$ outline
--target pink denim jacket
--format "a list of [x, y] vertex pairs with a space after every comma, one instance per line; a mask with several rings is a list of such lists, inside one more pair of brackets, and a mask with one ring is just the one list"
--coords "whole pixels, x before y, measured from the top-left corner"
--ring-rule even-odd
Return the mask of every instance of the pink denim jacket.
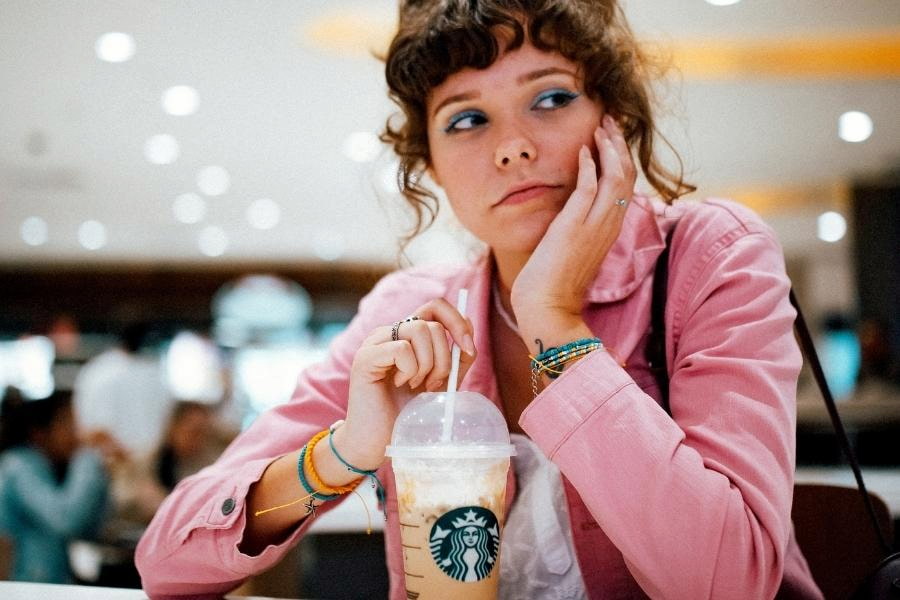
[[[776, 595], [821, 598], [795, 540], [790, 519], [795, 451], [795, 393], [801, 358], [791, 330], [795, 313], [790, 305], [782, 251], [771, 229], [749, 210], [729, 201], [680, 202], [671, 206], [636, 195], [619, 236], [587, 294], [583, 315], [588, 325], [617, 355], [594, 351], [552, 383], [522, 412], [519, 425], [563, 473], [576, 554], [591, 598], [771, 598]], [[274, 458], [299, 448], [316, 433], [346, 415], [349, 370], [356, 350], [372, 329], [404, 317], [425, 302], [439, 296], [454, 302], [459, 288], [469, 287], [469, 315], [475, 327], [478, 357], [460, 387], [481, 392], [499, 405], [489, 336], [477, 333], [489, 331], [491, 261], [487, 258], [461, 268], [403, 270], [385, 277], [361, 303], [358, 314], [333, 344], [328, 360], [303, 372], [292, 401], [259, 417], [213, 465], [181, 483], [163, 504], [138, 546], [136, 560], [146, 592], [152, 597], [217, 597], [278, 561], [309, 527], [309, 518], [284, 542], [251, 557], [237, 550], [247, 516], [243, 507], [247, 491]], [[659, 391], [643, 356], [649, 324], [653, 269], [668, 230], [677, 223], [670, 259], [666, 315], [671, 417], [659, 406]], [[396, 497], [389, 461], [380, 470], [388, 492], [385, 538], [392, 599], [405, 599]], [[514, 500], [515, 483], [511, 474], [506, 502]]]

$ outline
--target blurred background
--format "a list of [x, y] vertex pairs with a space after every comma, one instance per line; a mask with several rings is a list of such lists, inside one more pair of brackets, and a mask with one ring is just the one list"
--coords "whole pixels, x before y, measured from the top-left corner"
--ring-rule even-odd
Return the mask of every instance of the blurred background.
[[[376, 136], [394, 109], [387, 99], [381, 64], [375, 57], [393, 33], [397, 1], [215, 0], [138, 2], [1, 0], [0, 19], [0, 385], [16, 387], [27, 400], [69, 393], [78, 425], [114, 464], [111, 494], [117, 520], [69, 541], [70, 576], [86, 584], [137, 585], [128, 554], [155, 507], [177, 480], [207, 463], [263, 409], [288, 401], [299, 370], [319, 359], [375, 281], [398, 265], [398, 237], [409, 224], [396, 184], [395, 161]], [[675, 66], [667, 82], [660, 85], [660, 128], [684, 160], [688, 179], [700, 188], [688, 201], [708, 196], [732, 197], [759, 212], [781, 238], [789, 271], [871, 485], [900, 517], [900, 96], [900, 4], [895, 0], [824, 1], [820, 0], [625, 0], [624, 7], [638, 36]], [[249, 584], [244, 590], [270, 595], [328, 597], [328, 584], [317, 572], [371, 565], [371, 578], [383, 577], [379, 535], [365, 536], [359, 507], [312, 535], [276, 571]], [[798, 400], [798, 480], [850, 482], [811, 377], [804, 372]], [[403, 259], [414, 264], [465, 260], [477, 246], [444, 209], [435, 227], [412, 243]]]

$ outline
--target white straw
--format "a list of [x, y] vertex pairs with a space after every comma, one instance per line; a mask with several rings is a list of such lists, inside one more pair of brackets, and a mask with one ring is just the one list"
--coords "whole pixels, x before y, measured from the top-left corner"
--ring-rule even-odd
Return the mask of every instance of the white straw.
[[[451, 430], [454, 411], [455, 397], [455, 393], [457, 389], [460, 355], [460, 347], [454, 342], [451, 352], [451, 369], [448, 381], [447, 394], [448, 394], [444, 413], [442, 436], [442, 442], [447, 443], [451, 441]], [[466, 288], [459, 289], [457, 305], [457, 311], [465, 318], [468, 292]]]

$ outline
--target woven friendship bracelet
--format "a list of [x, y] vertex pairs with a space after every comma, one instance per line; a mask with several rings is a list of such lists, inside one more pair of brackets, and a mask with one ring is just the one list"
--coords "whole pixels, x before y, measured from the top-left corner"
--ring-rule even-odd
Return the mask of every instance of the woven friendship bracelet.
[[326, 484], [319, 476], [314, 466], [312, 459], [313, 451], [316, 445], [327, 435], [329, 435], [329, 430], [324, 430], [312, 438], [308, 443], [305, 459], [306, 471], [308, 472], [313, 483], [319, 491], [325, 494], [335, 494], [340, 495], [348, 493], [354, 490], [361, 481], [361, 477], [357, 479], [345, 486], [341, 486], [333, 487]]
[[365, 476], [371, 477], [373, 481], [373, 486], [376, 490], [376, 497], [381, 504], [386, 516], [386, 495], [384, 487], [377, 475], [377, 470], [366, 470], [360, 469], [352, 465], [343, 458], [337, 450], [333, 441], [333, 434], [335, 430], [343, 424], [344, 420], [339, 420], [330, 426], [328, 431], [329, 435], [329, 444], [334, 455], [349, 471]]
[[324, 502], [337, 499], [342, 494], [323, 494], [316, 491], [307, 480], [304, 471], [304, 466], [308, 452], [308, 445], [304, 445], [300, 453], [298, 460], [298, 475], [301, 483], [306, 492], [314, 498]]

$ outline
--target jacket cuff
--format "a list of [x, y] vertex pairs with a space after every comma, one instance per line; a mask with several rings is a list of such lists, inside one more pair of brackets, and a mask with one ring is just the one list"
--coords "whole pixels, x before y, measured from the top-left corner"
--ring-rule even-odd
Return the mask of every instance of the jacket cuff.
[[[216, 547], [222, 564], [235, 574], [252, 575], [267, 569], [281, 559], [288, 550], [293, 547], [314, 521], [317, 516], [309, 515], [296, 527], [292, 533], [279, 544], [271, 544], [257, 555], [248, 555], [240, 550], [239, 545], [243, 538], [248, 518], [246, 504], [249, 487], [259, 480], [271, 462], [271, 457], [259, 460], [252, 461], [243, 466], [233, 479], [237, 484], [216, 494], [208, 503], [204, 510], [205, 522], [199, 527], [212, 530], [220, 530], [213, 533], [217, 539]], [[316, 515], [320, 515], [334, 508], [340, 501], [326, 502], [317, 508]], [[297, 485], [298, 498], [304, 494], [298, 480]]]
[[549, 384], [528, 406], [520, 416], [519, 425], [544, 452], [551, 461], [562, 444], [584, 423], [611, 398], [629, 386], [636, 386], [635, 382], [607, 351], [596, 351], [589, 354], [564, 371], [560, 377]]

